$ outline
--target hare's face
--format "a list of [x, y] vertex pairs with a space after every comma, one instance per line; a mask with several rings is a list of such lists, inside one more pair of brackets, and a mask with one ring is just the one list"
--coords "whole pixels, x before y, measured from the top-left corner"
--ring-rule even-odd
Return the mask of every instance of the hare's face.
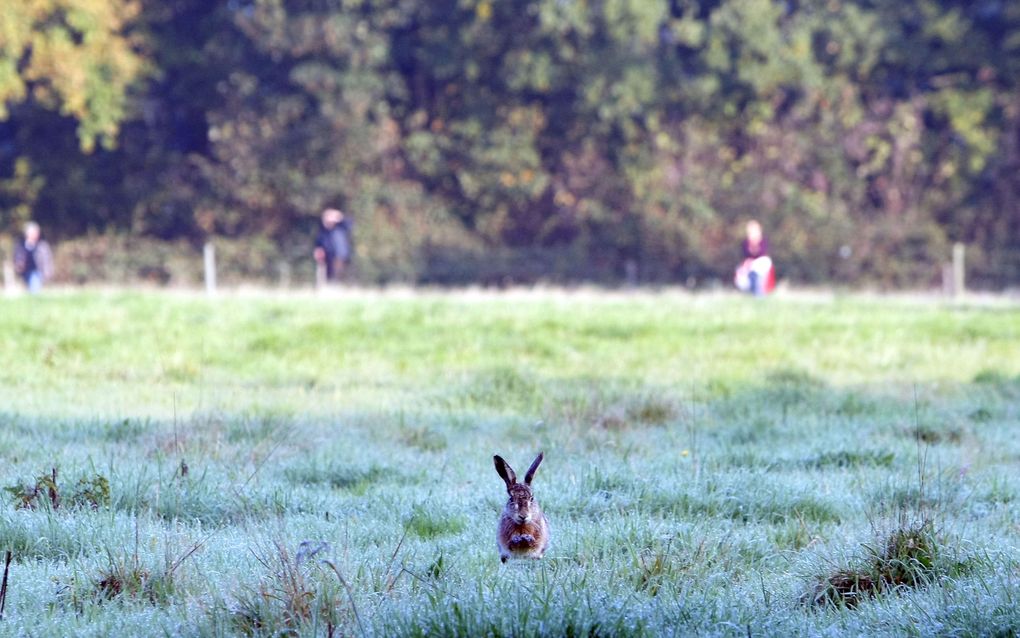
[[514, 484], [508, 487], [509, 498], [506, 507], [506, 514], [518, 524], [523, 524], [531, 521], [538, 516], [538, 506], [534, 498], [532, 491], [529, 486], [522, 484]]

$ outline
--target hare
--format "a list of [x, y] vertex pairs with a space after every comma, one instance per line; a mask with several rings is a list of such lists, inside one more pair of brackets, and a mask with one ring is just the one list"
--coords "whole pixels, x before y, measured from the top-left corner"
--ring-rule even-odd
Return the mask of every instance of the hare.
[[531, 487], [531, 483], [535, 473], [544, 457], [540, 452], [526, 473], [523, 484], [517, 482], [515, 472], [502, 457], [494, 455], [495, 470], [504, 481], [509, 497], [498, 523], [497, 540], [501, 563], [505, 563], [509, 557], [541, 559], [550, 544], [550, 534], [548, 521], [534, 497]]

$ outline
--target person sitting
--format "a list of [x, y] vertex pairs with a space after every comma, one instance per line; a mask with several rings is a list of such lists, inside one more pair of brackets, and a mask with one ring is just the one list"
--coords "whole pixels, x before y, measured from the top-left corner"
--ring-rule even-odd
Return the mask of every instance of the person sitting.
[[746, 225], [746, 237], [742, 244], [743, 260], [736, 270], [734, 277], [734, 283], [739, 290], [759, 296], [763, 296], [773, 290], [775, 285], [775, 274], [772, 260], [768, 253], [768, 242], [762, 231], [760, 223], [756, 220], [749, 220]]

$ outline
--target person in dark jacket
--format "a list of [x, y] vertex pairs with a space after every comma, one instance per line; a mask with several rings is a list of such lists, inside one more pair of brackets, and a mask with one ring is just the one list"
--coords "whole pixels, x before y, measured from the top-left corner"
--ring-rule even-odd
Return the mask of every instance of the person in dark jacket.
[[51, 250], [47, 242], [41, 238], [40, 227], [36, 222], [28, 222], [24, 229], [25, 238], [16, 245], [14, 255], [14, 263], [15, 271], [24, 281], [30, 293], [36, 293], [40, 291], [43, 283], [53, 275], [53, 259]]
[[326, 281], [332, 282], [339, 281], [352, 260], [353, 254], [353, 245], [351, 239], [351, 223], [341, 210], [333, 208], [329, 208], [323, 211], [321, 218], [321, 225], [316, 238], [313, 254], [316, 262], [325, 268]]

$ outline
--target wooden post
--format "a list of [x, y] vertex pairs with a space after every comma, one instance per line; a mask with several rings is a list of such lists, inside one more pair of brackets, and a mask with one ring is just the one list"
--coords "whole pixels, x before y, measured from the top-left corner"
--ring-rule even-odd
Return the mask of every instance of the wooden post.
[[965, 248], [964, 244], [960, 242], [956, 242], [953, 246], [952, 254], [953, 292], [953, 296], [961, 296], [966, 293], [965, 284]]
[[3, 620], [4, 611], [8, 587], [8, 582], [9, 572], [13, 554], [9, 549], [5, 555], [4, 566], [2, 580], [0, 583], [0, 620]]
[[207, 295], [212, 296], [216, 294], [216, 274], [215, 251], [214, 246], [211, 242], [207, 242], [203, 249], [204, 265], [205, 287]]

